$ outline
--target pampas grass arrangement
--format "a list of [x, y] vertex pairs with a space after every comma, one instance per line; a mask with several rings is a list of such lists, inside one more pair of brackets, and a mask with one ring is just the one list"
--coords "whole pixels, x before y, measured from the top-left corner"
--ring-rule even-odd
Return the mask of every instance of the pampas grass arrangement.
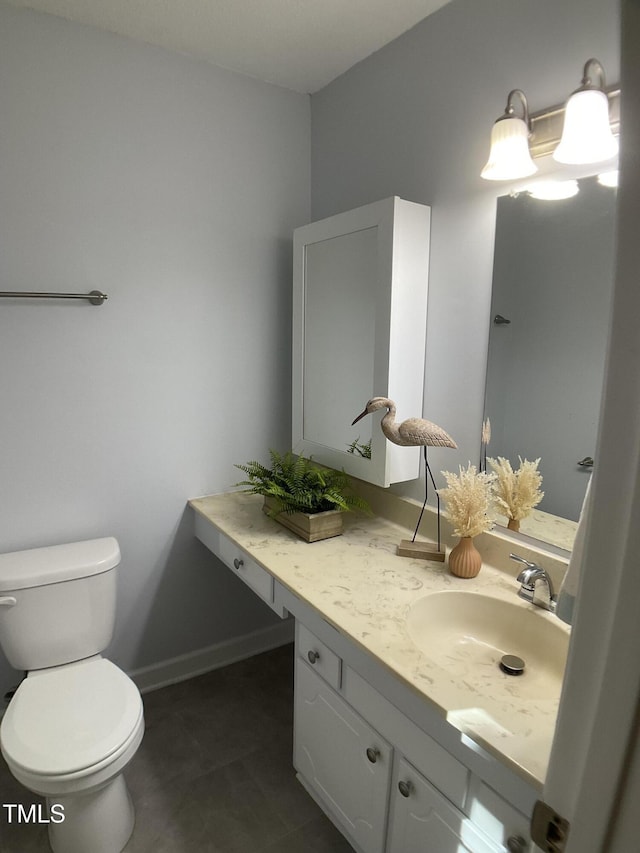
[[496, 477], [495, 473], [479, 472], [470, 462], [466, 470], [460, 465], [458, 474], [446, 471], [442, 472], [447, 484], [447, 488], [438, 490], [440, 496], [444, 499], [446, 506], [444, 513], [453, 526], [455, 535], [461, 538], [474, 537], [493, 528], [495, 520], [492, 516], [492, 485]]
[[470, 462], [466, 470], [459, 466], [459, 473], [442, 472], [448, 487], [438, 491], [446, 504], [445, 516], [449, 519], [454, 529], [454, 534], [460, 537], [460, 542], [449, 552], [449, 569], [455, 576], [463, 578], [474, 578], [479, 572], [482, 565], [482, 557], [473, 544], [473, 537], [491, 529], [495, 521], [491, 514], [492, 504], [492, 485], [496, 475], [477, 470]]
[[498, 511], [509, 519], [509, 527], [518, 531], [520, 521], [528, 516], [532, 510], [542, 499], [544, 495], [540, 488], [542, 481], [542, 476], [538, 470], [540, 458], [534, 461], [524, 460], [519, 456], [519, 468], [514, 471], [509, 460], [500, 456], [496, 459], [489, 457], [488, 461], [494, 473], [495, 481], [493, 486], [494, 498]]

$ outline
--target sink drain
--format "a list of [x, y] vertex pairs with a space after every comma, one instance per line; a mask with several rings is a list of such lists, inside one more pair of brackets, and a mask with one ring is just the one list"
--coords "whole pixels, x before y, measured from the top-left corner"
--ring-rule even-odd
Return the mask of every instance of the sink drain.
[[523, 674], [525, 667], [525, 661], [521, 658], [515, 655], [506, 654], [502, 657], [499, 664], [501, 670], [509, 675], [516, 676]]

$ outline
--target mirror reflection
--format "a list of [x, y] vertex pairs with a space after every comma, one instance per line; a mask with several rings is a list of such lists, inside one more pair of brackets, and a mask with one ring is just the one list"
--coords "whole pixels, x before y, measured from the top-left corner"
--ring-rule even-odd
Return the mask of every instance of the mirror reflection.
[[352, 430], [350, 425], [360, 401], [373, 396], [373, 375], [375, 334], [375, 301], [371, 296], [371, 282], [377, 278], [377, 228], [369, 228], [309, 244], [306, 248], [306, 279], [304, 327], [303, 439], [346, 452], [351, 442], [358, 438], [361, 443], [370, 442], [372, 425], [369, 421]]
[[594, 457], [600, 404], [613, 277], [615, 206], [615, 191], [593, 177], [580, 179], [577, 195], [561, 200], [542, 200], [525, 193], [498, 198], [485, 411], [492, 424], [487, 456], [508, 458], [516, 469], [519, 459], [540, 460], [544, 498], [529, 519], [523, 520], [520, 531], [571, 549], [573, 524], [562, 525], [562, 519], [577, 523], [590, 471], [588, 460]]

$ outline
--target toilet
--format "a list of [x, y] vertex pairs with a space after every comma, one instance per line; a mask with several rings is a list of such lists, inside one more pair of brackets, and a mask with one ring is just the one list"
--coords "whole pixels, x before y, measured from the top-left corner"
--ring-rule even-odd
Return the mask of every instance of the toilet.
[[125, 673], [100, 654], [112, 639], [116, 600], [116, 568], [121, 561], [118, 541], [109, 537], [0, 555], [0, 645], [12, 667], [28, 673], [13, 696], [0, 725], [0, 749], [13, 776], [29, 790], [46, 797], [50, 819], [48, 827], [51, 847], [55, 853], [121, 853], [134, 829], [134, 810], [122, 772], [140, 745], [144, 731], [143, 704], [137, 687]]

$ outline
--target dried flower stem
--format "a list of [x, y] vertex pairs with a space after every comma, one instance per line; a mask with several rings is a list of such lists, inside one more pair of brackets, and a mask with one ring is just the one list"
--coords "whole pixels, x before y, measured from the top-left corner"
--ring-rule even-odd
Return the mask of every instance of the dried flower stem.
[[534, 461], [524, 460], [519, 456], [520, 464], [518, 470], [514, 471], [509, 460], [498, 456], [497, 460], [489, 457], [488, 461], [495, 474], [494, 498], [500, 513], [505, 515], [510, 519], [521, 520], [529, 515], [532, 510], [544, 497], [544, 493], [540, 489], [542, 477], [538, 469], [540, 458]]
[[466, 469], [459, 467], [459, 474], [442, 471], [448, 487], [437, 491], [446, 503], [445, 515], [453, 526], [455, 535], [461, 537], [473, 537], [491, 529], [495, 522], [491, 514], [492, 502], [492, 494], [491, 487], [496, 475], [485, 472], [478, 472], [475, 466], [470, 463]]

